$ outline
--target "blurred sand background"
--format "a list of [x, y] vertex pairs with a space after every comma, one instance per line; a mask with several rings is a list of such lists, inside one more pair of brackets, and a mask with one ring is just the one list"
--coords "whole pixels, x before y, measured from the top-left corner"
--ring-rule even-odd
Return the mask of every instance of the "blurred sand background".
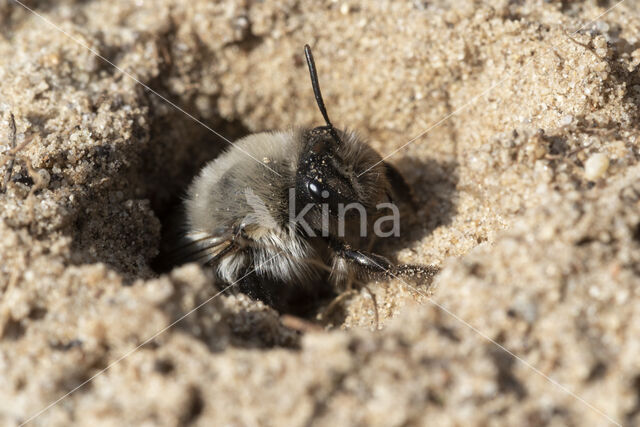
[[[177, 426], [192, 425], [407, 426], [422, 425], [640, 425], [640, 14], [637, 0], [616, 3], [608, 1], [292, 1], [23, 1], [58, 30], [11, 0], [0, 0], [0, 178], [5, 176], [11, 155], [10, 114], [15, 116], [18, 146], [11, 180], [0, 198], [0, 425], [17, 426], [108, 366], [105, 372], [31, 421], [31, 425]], [[372, 283], [381, 318], [379, 331], [374, 331], [373, 301], [366, 291], [348, 300], [340, 323], [325, 332], [300, 333], [283, 325], [277, 312], [241, 295], [220, 295], [161, 334], [154, 336], [219, 291], [208, 271], [191, 264], [159, 276], [149, 265], [158, 252], [162, 220], [198, 169], [227, 145], [202, 123], [232, 140], [253, 131], [320, 124], [302, 52], [305, 42], [313, 46], [325, 100], [335, 124], [359, 130], [382, 155], [390, 153], [429, 130], [390, 158], [414, 187], [421, 207], [416, 220], [403, 230], [402, 238], [379, 249], [398, 261], [442, 266], [431, 289], [414, 289], [399, 281]], [[170, 105], [130, 77], [174, 103]]]

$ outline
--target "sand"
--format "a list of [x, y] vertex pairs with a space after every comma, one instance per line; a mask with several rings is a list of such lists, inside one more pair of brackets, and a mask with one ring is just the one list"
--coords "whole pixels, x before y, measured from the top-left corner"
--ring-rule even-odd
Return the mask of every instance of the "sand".
[[[502, 1], [484, 5], [472, 1], [352, 2], [255, 2], [71, 0], [23, 3], [57, 26], [53, 27], [13, 1], [0, 2], [0, 177], [4, 177], [11, 159], [10, 114], [15, 116], [17, 151], [10, 181], [0, 196], [0, 425], [70, 425], [305, 425], [637, 425], [640, 421], [640, 75], [640, 14], [635, 1], [615, 2]], [[198, 169], [228, 145], [210, 129], [231, 140], [254, 131], [320, 125], [302, 53], [304, 43], [312, 44], [327, 106], [335, 124], [355, 129], [402, 171], [415, 190], [420, 209], [398, 239], [380, 246], [380, 251], [398, 261], [441, 266], [431, 288], [394, 281], [370, 282], [381, 320], [376, 331], [372, 297], [365, 289], [345, 302], [343, 313], [325, 330], [296, 331], [272, 309], [240, 294], [223, 293], [208, 270], [190, 264], [161, 275], [151, 265], [159, 250], [163, 222]]]

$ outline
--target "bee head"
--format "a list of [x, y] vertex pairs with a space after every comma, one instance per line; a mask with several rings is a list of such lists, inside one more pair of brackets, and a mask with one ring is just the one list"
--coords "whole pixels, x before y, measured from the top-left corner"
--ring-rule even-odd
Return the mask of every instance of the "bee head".
[[337, 212], [339, 204], [346, 204], [358, 202], [358, 197], [352, 185], [353, 175], [343, 163], [338, 144], [326, 128], [318, 127], [303, 132], [303, 150], [299, 159], [296, 181], [297, 192], [300, 202], [307, 204], [328, 204], [330, 212]]
[[328, 204], [330, 216], [334, 217], [338, 214], [340, 205], [359, 204], [368, 211], [380, 201], [381, 195], [388, 191], [389, 185], [382, 168], [380, 156], [371, 148], [359, 140], [355, 134], [338, 131], [332, 124], [328, 116], [321, 93], [314, 61], [310, 47], [305, 44], [305, 53], [315, 97], [320, 111], [324, 118], [326, 125], [317, 127], [302, 132], [302, 151], [299, 159], [296, 177], [296, 202], [299, 209], [308, 204]]
[[318, 127], [303, 133], [303, 151], [299, 162], [297, 178], [297, 186], [304, 201], [314, 203], [327, 203], [334, 211], [339, 203], [350, 203], [358, 200], [351, 190], [347, 177], [341, 176], [338, 163], [341, 159], [337, 156], [339, 148], [343, 145], [341, 138], [329, 119], [320, 89], [315, 62], [309, 45], [305, 45], [304, 50], [314, 93], [318, 107], [327, 125]]

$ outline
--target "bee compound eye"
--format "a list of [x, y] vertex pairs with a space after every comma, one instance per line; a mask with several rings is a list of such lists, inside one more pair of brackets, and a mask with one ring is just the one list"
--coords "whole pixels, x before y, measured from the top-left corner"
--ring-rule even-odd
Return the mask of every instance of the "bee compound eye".
[[321, 189], [319, 184], [315, 181], [309, 181], [307, 185], [307, 187], [311, 196], [317, 199], [320, 198], [321, 194]]
[[314, 199], [319, 200], [325, 200], [330, 197], [330, 193], [326, 186], [319, 182], [315, 180], [308, 181], [307, 187], [310, 194]]

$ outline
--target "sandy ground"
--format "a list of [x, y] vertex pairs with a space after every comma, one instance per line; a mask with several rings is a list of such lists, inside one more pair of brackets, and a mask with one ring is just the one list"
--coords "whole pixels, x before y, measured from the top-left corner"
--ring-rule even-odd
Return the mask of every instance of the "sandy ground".
[[[478, 3], [469, 1], [287, 2], [132, 1], [23, 1], [58, 29], [11, 1], [0, 0], [0, 178], [17, 150], [12, 177], [0, 196], [0, 425], [72, 425], [303, 425], [640, 425], [640, 110], [640, 16], [637, 0], [627, 0], [601, 16], [615, 1], [531, 1]], [[374, 331], [373, 299], [365, 290], [347, 302], [339, 322], [328, 331], [300, 333], [284, 325], [277, 312], [242, 295], [221, 295], [209, 272], [191, 264], [159, 276], [149, 265], [158, 252], [163, 219], [198, 169], [227, 145], [203, 124], [232, 140], [253, 131], [320, 124], [301, 51], [306, 42], [313, 46], [327, 104], [337, 125], [357, 129], [384, 155], [399, 149], [390, 159], [414, 187], [421, 209], [400, 238], [380, 250], [399, 261], [442, 266], [431, 288], [414, 288], [396, 280], [370, 284], [380, 312], [380, 330]], [[11, 152], [10, 114], [15, 116], [18, 149]], [[108, 366], [107, 370], [53, 406], [46, 407]]]

